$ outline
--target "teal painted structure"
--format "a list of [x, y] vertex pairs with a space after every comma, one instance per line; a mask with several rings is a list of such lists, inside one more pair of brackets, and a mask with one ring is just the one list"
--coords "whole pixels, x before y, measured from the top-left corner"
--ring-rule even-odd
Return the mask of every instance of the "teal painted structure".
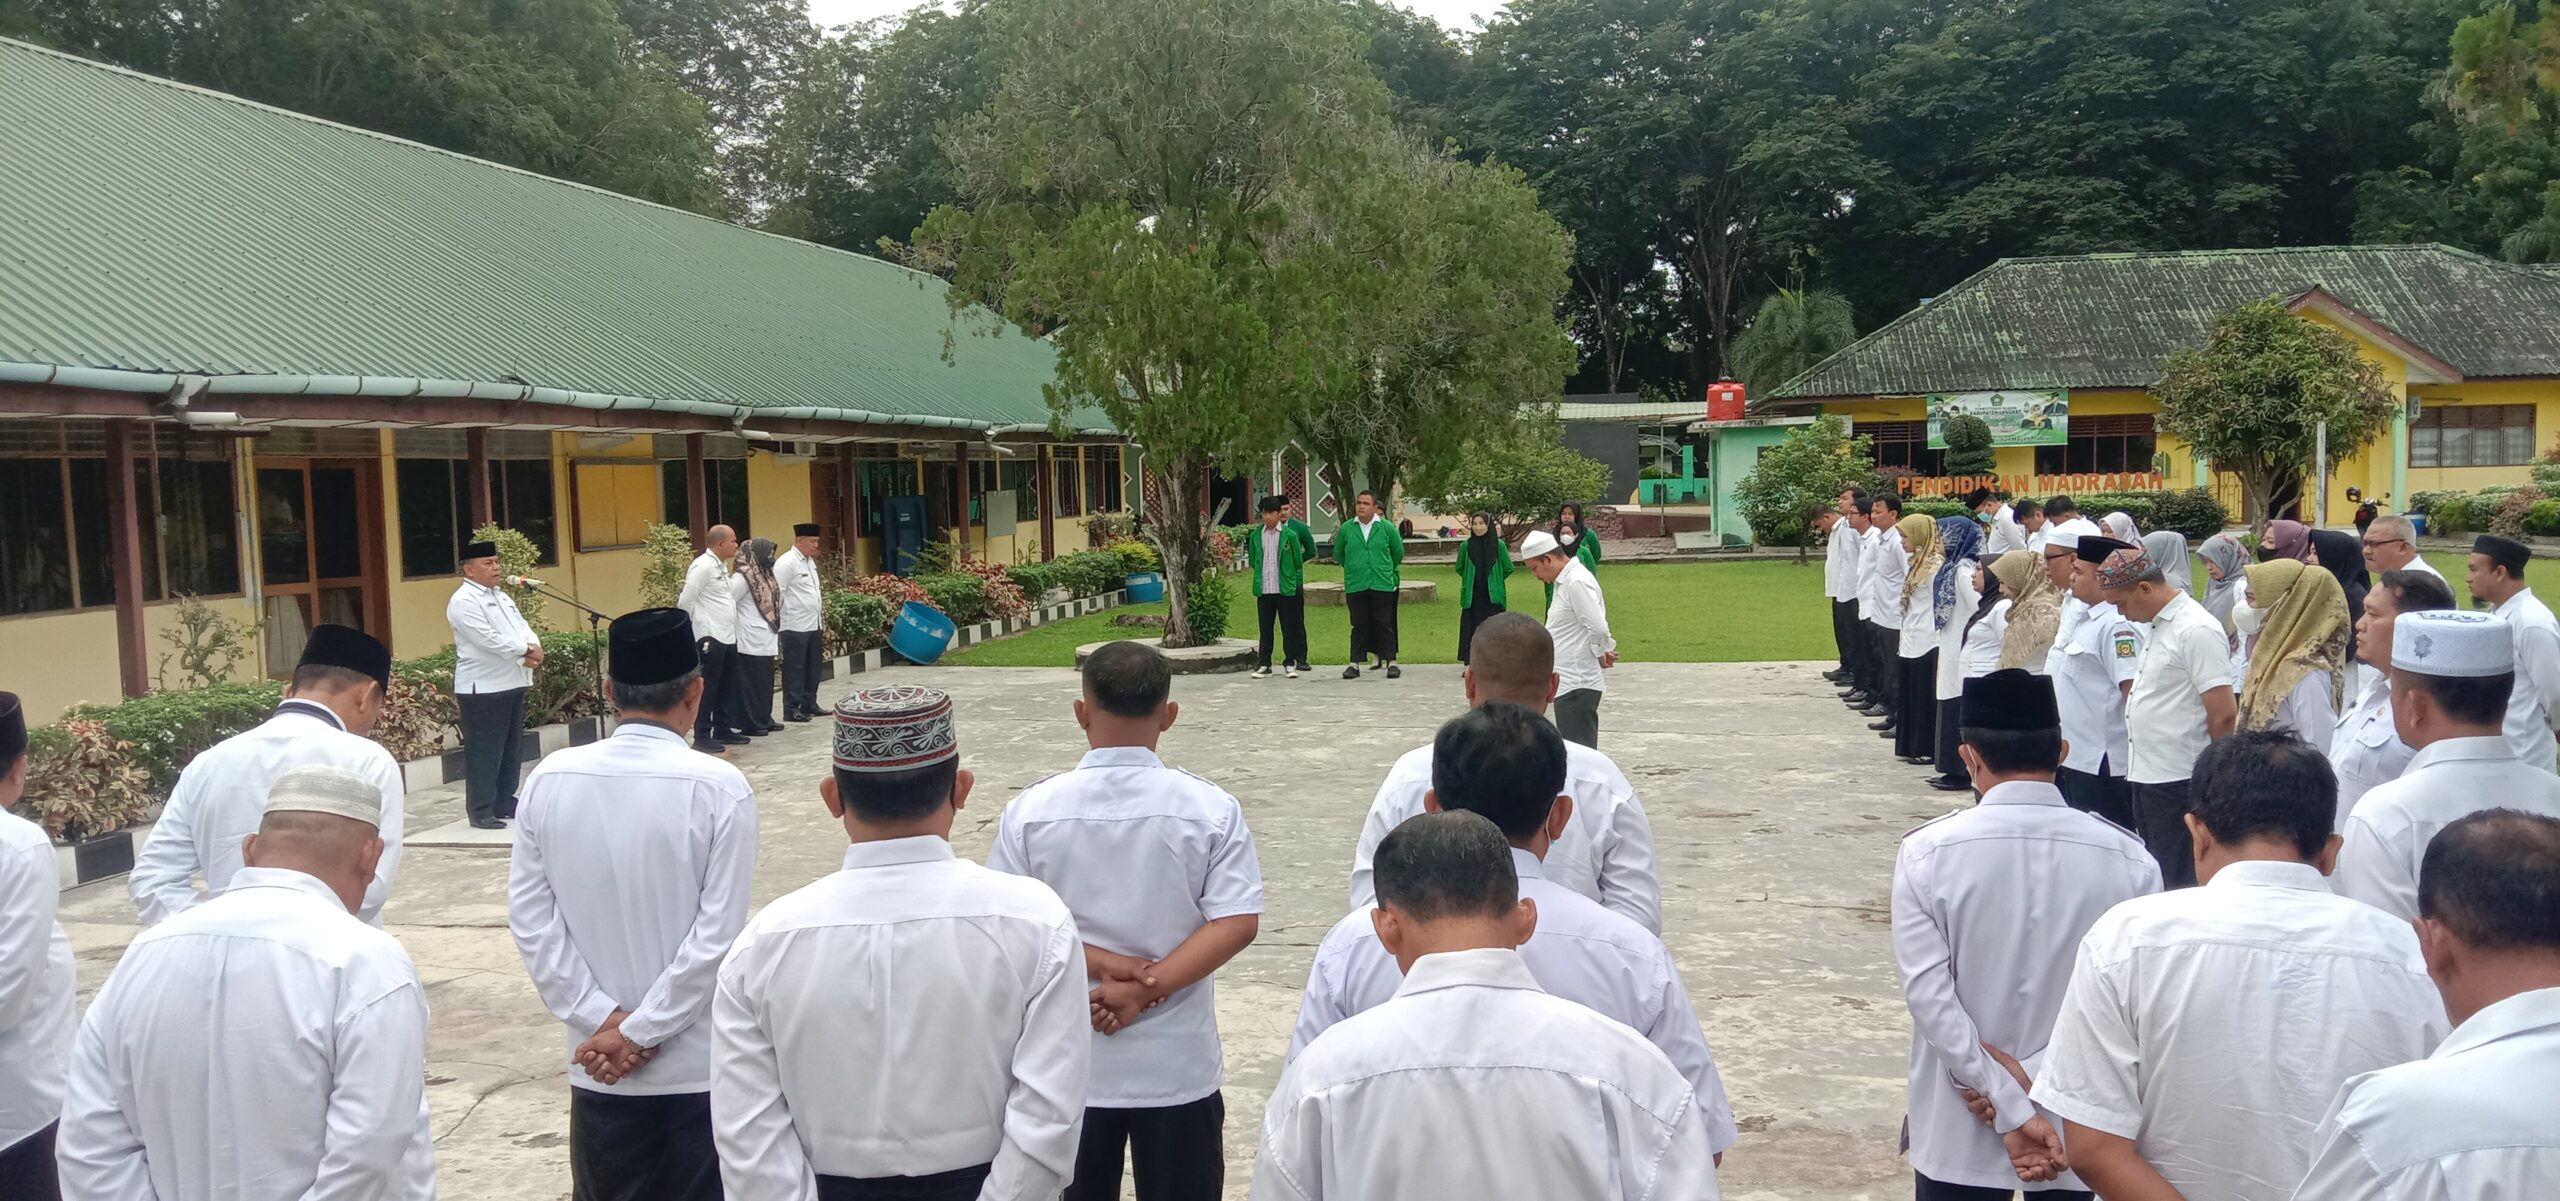
[[1715, 530], [1724, 546], [1748, 545], [1754, 537], [1733, 496], [1734, 487], [1755, 468], [1762, 451], [1784, 439], [1792, 428], [1811, 424], [1815, 419], [1809, 416], [1693, 422], [1688, 428], [1691, 434], [1705, 436], [1709, 450], [1708, 489]]

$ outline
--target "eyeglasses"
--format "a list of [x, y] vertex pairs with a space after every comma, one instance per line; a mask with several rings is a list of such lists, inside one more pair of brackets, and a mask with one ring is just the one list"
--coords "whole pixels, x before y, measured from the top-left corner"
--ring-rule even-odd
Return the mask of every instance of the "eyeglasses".
[[2367, 548], [2376, 548], [2399, 543], [2405, 544], [2409, 540], [2394, 538], [2377, 540], [2368, 538], [2363, 541], [2363, 545]]

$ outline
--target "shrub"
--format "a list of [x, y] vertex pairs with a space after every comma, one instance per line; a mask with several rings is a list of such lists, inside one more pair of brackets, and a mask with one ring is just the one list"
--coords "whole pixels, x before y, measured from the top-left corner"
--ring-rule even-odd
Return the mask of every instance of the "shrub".
[[2174, 530], [2182, 534], [2194, 545], [2228, 528], [2230, 521], [2229, 511], [2210, 493], [2199, 488], [2156, 492], [2152, 523], [2154, 528]]
[[424, 758], [446, 749], [447, 736], [458, 725], [458, 707], [446, 689], [450, 678], [449, 667], [442, 677], [421, 672], [413, 666], [416, 661], [395, 662], [391, 685], [371, 736], [400, 761]]
[[2523, 529], [2528, 534], [2547, 537], [2560, 535], [2560, 499], [2546, 499], [2534, 503], [2524, 518]]
[[2486, 523], [2488, 533], [2509, 538], [2518, 538], [2525, 535], [2527, 517], [2534, 506], [2547, 498], [2539, 488], [2527, 486], [2514, 490], [2499, 501], [2496, 509]]
[[1127, 573], [1125, 562], [1120, 556], [1109, 550], [1080, 551], [1053, 562], [1060, 568], [1062, 582], [1075, 597], [1097, 596], [1122, 588]]
[[261, 623], [236, 621], [192, 595], [180, 594], [173, 627], [163, 630], [160, 637], [172, 650], [158, 660], [157, 688], [193, 688], [231, 680], [236, 667], [255, 652], [255, 636]]
[[1990, 474], [1997, 470], [1993, 431], [1983, 419], [1971, 413], [1955, 412], [1943, 418], [1942, 437], [1944, 450], [1943, 467], [1947, 474], [1957, 476], [1977, 476]]
[[[471, 541], [494, 541], [497, 545], [500, 569], [503, 574], [527, 575], [532, 573], [540, 554], [535, 544], [523, 534], [494, 524], [482, 525], [471, 533]], [[545, 628], [546, 598], [532, 590], [508, 589], [528, 627], [538, 632]]]
[[987, 619], [988, 609], [984, 577], [963, 572], [944, 572], [915, 576], [912, 581], [927, 594], [930, 603], [958, 625], [969, 625]]
[[1483, 511], [1521, 521], [1550, 521], [1565, 502], [1596, 497], [1607, 487], [1607, 466], [1563, 445], [1554, 425], [1539, 423], [1468, 441], [1454, 465], [1414, 491], [1413, 499], [1431, 512], [1461, 514]]
[[1868, 438], [1851, 436], [1848, 423], [1834, 414], [1790, 431], [1778, 444], [1764, 449], [1756, 465], [1734, 486], [1733, 495], [1756, 543], [1766, 546], [1809, 546], [1814, 539], [1810, 523], [1819, 506], [1834, 499], [1842, 490], [1867, 478], [1872, 470], [1872, 443]]
[[70, 719], [58, 725], [29, 730], [25, 792], [17, 808], [53, 836], [70, 843], [133, 826], [146, 818], [157, 794], [132, 742], [112, 736], [105, 722], [95, 719]]
[[928, 540], [912, 557], [910, 576], [939, 574], [957, 570], [970, 559], [959, 542], [957, 533], [950, 533], [939, 539]]
[[889, 610], [893, 619], [898, 608], [907, 602], [916, 601], [931, 603], [931, 598], [910, 579], [886, 573], [854, 577], [846, 583], [846, 589], [880, 599]]
[[1065, 568], [1056, 562], [1025, 562], [1015, 564], [1005, 569], [1005, 573], [1031, 603], [1035, 603], [1051, 589], [1064, 587]]
[[1117, 540], [1134, 537], [1137, 526], [1135, 515], [1124, 510], [1092, 513], [1083, 522], [1090, 546], [1100, 547]]
[[647, 527], [643, 551], [645, 562], [640, 579], [640, 594], [643, 605], [650, 607], [674, 607], [679, 599], [687, 570], [695, 553], [689, 531], [683, 526], [659, 523]]
[[1224, 636], [1229, 623], [1234, 591], [1232, 586], [1224, 576], [1213, 574], [1204, 577], [1190, 586], [1186, 594], [1189, 621], [1194, 634], [1204, 640], [1213, 641]]
[[828, 635], [830, 654], [863, 651], [884, 645], [893, 612], [887, 601], [877, 596], [848, 589], [827, 592], [823, 599], [823, 623]]
[[146, 776], [151, 796], [165, 796], [185, 764], [214, 743], [265, 721], [282, 697], [282, 681], [263, 680], [248, 682], [228, 682], [197, 689], [157, 692], [115, 703], [79, 705], [66, 712], [65, 722], [98, 722], [106, 739], [127, 744], [133, 762]]
[[1161, 570], [1161, 559], [1157, 551], [1147, 543], [1131, 538], [1124, 538], [1111, 543], [1105, 548], [1121, 558], [1124, 574], [1138, 574]]

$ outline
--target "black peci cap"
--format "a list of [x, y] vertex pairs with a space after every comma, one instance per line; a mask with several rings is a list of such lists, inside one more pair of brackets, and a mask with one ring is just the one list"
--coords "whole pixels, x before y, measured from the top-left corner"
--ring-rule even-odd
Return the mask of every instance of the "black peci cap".
[[2100, 535], [2082, 534], [2077, 542], [2077, 556], [2080, 560], [2094, 564], [2103, 564], [2116, 551], [2138, 549], [2133, 544]]
[[390, 681], [392, 658], [386, 645], [364, 632], [344, 625], [322, 624], [312, 628], [297, 667], [321, 666], [347, 669], [372, 677], [387, 691]]
[[14, 692], [0, 692], [0, 770], [4, 770], [28, 747], [28, 735], [22, 705]]
[[2009, 668], [1964, 681], [1959, 721], [1960, 728], [2017, 731], [2032, 731], [2061, 728], [2053, 681], [2018, 668]]
[[815, 523], [798, 523], [793, 526], [794, 537], [816, 537], [821, 535], [821, 527]]
[[2512, 575], [2521, 576], [2530, 558], [2530, 549], [2525, 544], [2499, 536], [2483, 534], [2476, 539], [2471, 552], [2487, 556], [2494, 565], [2505, 567]]
[[692, 633], [689, 615], [679, 608], [651, 608], [628, 613], [613, 620], [608, 630], [610, 678], [616, 683], [637, 686], [659, 684], [680, 678], [700, 666], [699, 650]]
[[495, 557], [499, 554], [496, 542], [490, 540], [467, 542], [462, 548], [459, 559], [466, 562], [474, 559]]

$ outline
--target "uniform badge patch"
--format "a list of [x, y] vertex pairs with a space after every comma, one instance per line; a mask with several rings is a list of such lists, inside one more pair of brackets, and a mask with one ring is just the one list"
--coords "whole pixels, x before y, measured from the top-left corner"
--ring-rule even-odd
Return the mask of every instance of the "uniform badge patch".
[[2113, 640], [2115, 656], [2120, 659], [2128, 659], [2137, 657], [2137, 641], [2130, 633], [2117, 635]]

